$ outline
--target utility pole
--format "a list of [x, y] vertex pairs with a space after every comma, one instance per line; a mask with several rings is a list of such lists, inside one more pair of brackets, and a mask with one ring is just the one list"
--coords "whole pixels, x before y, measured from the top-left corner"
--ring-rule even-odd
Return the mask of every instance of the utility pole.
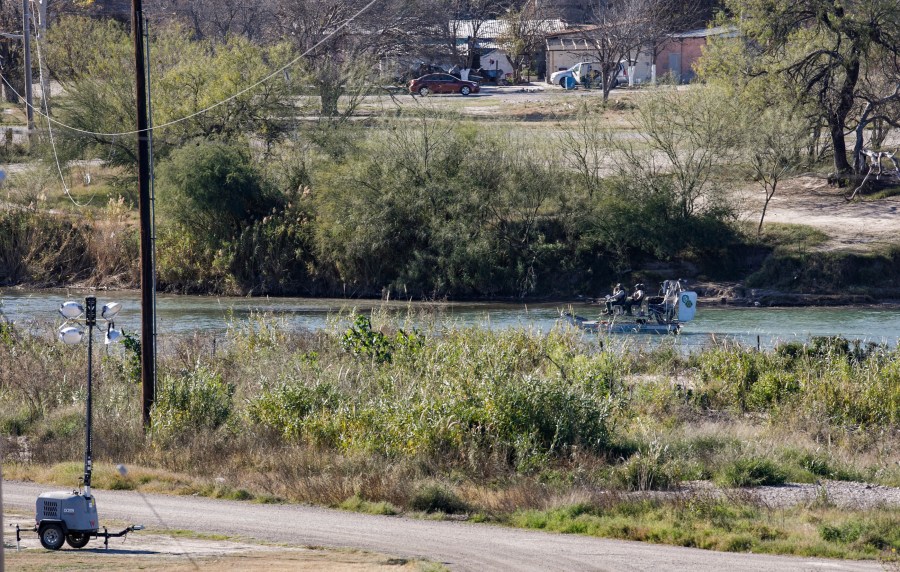
[[23, 26], [24, 48], [25, 95], [26, 103], [27, 128], [28, 126], [29, 136], [34, 129], [34, 112], [33, 108], [32, 77], [30, 35], [30, 22], [31, 18], [29, 6], [29, 0], [23, 0]]
[[132, 29], [135, 55], [138, 152], [138, 173], [141, 263], [141, 350], [142, 412], [144, 426], [148, 427], [150, 423], [150, 415], [155, 397], [155, 341], [153, 337], [155, 278], [153, 274], [153, 248], [152, 237], [150, 171], [150, 139], [145, 62], [144, 45], [144, 22], [141, 0], [132, 0]]

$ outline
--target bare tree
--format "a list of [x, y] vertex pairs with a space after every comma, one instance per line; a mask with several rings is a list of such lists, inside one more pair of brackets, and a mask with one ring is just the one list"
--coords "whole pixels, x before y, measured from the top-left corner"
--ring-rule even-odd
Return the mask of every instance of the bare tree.
[[598, 79], [603, 92], [603, 99], [607, 101], [610, 91], [616, 86], [616, 77], [623, 61], [627, 61], [637, 53], [647, 40], [647, 30], [651, 25], [652, 15], [648, 9], [656, 0], [593, 0], [591, 8], [591, 26], [583, 31], [581, 37], [592, 46], [592, 54], [596, 63], [595, 68], [599, 73]]
[[550, 19], [545, 11], [535, 2], [531, 2], [519, 9], [511, 9], [503, 16], [504, 28], [498, 39], [500, 44], [505, 50], [513, 69], [513, 83], [520, 83], [523, 68], [530, 68], [535, 57], [541, 50], [544, 45]]
[[582, 181], [583, 186], [588, 192], [588, 196], [592, 197], [601, 189], [604, 176], [604, 169], [610, 160], [611, 141], [608, 122], [598, 113], [584, 105], [579, 111], [575, 121], [568, 123], [559, 133], [558, 138], [561, 157]]
[[758, 183], [764, 192], [764, 200], [756, 234], [761, 234], [768, 206], [782, 181], [799, 173], [807, 164], [808, 157], [803, 150], [808, 135], [807, 122], [787, 106], [782, 105], [778, 107], [769, 107], [760, 113], [755, 113], [745, 121], [745, 146], [749, 173], [753, 180]]
[[[473, 68], [478, 54], [478, 47], [479, 39], [483, 39], [483, 34], [485, 23], [502, 15], [512, 4], [507, 0], [443, 0], [443, 12], [451, 16], [447, 26], [447, 34], [445, 39], [455, 62], [467, 68]], [[459, 40], [464, 38], [466, 42], [465, 50], [460, 50]]]
[[[298, 50], [307, 53], [304, 71], [317, 89], [321, 102], [321, 115], [333, 117], [350, 113], [363, 95], [372, 90], [377, 60], [381, 58], [406, 51], [413, 45], [421, 28], [420, 20], [423, 13], [415, 3], [398, 0], [381, 0], [370, 6], [368, 0], [277, 0], [277, 16], [279, 36], [290, 40]], [[338, 103], [343, 96], [347, 102], [344, 111], [339, 114]]]
[[586, 28], [581, 35], [593, 48], [593, 54], [598, 65], [604, 100], [608, 99], [609, 92], [616, 84], [616, 77], [622, 64], [631, 67], [629, 77], [633, 76], [633, 66], [640, 53], [646, 53], [655, 59], [655, 54], [659, 47], [674, 30], [697, 22], [701, 14], [701, 10], [683, 6], [687, 4], [681, 0], [592, 0], [591, 5], [591, 26]]
[[270, 39], [274, 36], [275, 0], [149, 0], [145, 5], [145, 13], [157, 19], [177, 19], [189, 26], [197, 39], [206, 39], [223, 40], [232, 35], [241, 35], [255, 42]]
[[615, 141], [617, 147], [614, 157], [625, 177], [636, 180], [638, 186], [652, 193], [662, 185], [674, 192], [679, 216], [687, 218], [699, 212], [715, 210], [724, 204], [725, 200], [715, 176], [718, 169], [732, 164], [740, 147], [740, 130], [734, 126], [742, 118], [739, 107], [718, 89], [706, 86], [686, 92], [670, 89], [662, 90], [647, 97], [640, 105], [632, 122], [638, 139]]

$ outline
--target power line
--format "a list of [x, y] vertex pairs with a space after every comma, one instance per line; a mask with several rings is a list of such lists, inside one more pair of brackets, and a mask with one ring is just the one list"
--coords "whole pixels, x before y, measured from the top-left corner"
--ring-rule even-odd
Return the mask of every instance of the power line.
[[[76, 207], [83, 208], [87, 206], [93, 201], [93, 196], [87, 203], [82, 204], [75, 200], [69, 189], [64, 176], [59, 158], [51, 123], [48, 121], [48, 133], [55, 162], [62, 186], [66, 195], [69, 199]], [[46, 90], [43, 73], [42, 53], [40, 43], [36, 36], [35, 43], [37, 50], [39, 69], [39, 79], [41, 87], [41, 95], [42, 103], [47, 113], [46, 117], [49, 117], [49, 99], [47, 95]], [[38, 23], [34, 15], [34, 11], [31, 9], [31, 17], [37, 29]]]
[[[180, 118], [150, 127], [145, 130], [137, 130], [118, 132], [96, 132], [75, 127], [59, 121], [31, 106], [38, 114], [57, 126], [80, 134], [101, 137], [109, 137], [135, 135], [147, 131], [159, 130], [186, 121], [215, 109], [253, 90], [278, 75], [283, 73], [309, 54], [325, 43], [367, 11], [380, 0], [371, 0], [368, 4], [332, 31], [321, 40], [289, 62], [256, 82], [226, 98], [195, 112]], [[21, 97], [5, 78], [1, 79], [17, 96]]]

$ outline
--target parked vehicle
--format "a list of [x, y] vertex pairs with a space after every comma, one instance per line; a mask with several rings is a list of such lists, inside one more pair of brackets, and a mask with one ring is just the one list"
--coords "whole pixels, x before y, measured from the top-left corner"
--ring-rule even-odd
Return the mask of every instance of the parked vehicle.
[[[568, 69], [551, 74], [549, 83], [555, 85], [559, 85], [565, 89], [573, 89], [578, 85], [586, 87], [593, 85], [599, 85], [601, 81], [601, 72], [600, 68], [601, 64], [597, 62], [581, 62]], [[614, 82], [613, 88], [620, 83], [622, 76], [627, 83], [627, 76], [623, 76], [624, 68], [620, 63], [617, 73], [617, 77]]]
[[472, 93], [479, 93], [480, 88], [478, 83], [471, 81], [464, 81], [451, 75], [446, 73], [440, 74], [429, 74], [413, 80], [409, 84], [409, 93], [424, 96], [432, 94], [451, 93], [458, 93], [466, 96]]
[[485, 79], [483, 81], [494, 83], [498, 85], [507, 85], [506, 75], [504, 71], [500, 69], [480, 69], [476, 72]]

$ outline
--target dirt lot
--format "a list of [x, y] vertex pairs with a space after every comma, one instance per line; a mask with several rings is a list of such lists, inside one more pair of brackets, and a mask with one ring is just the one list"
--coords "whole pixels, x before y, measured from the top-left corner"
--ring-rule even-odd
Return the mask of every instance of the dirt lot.
[[[785, 223], [804, 224], [817, 228], [829, 236], [829, 240], [822, 247], [826, 249], [865, 250], [888, 244], [897, 244], [900, 232], [900, 196], [896, 196], [874, 200], [858, 199], [849, 203], [845, 198], [853, 189], [842, 189], [830, 186], [824, 178], [805, 176], [788, 181], [779, 187], [769, 206], [765, 221], [771, 223]], [[757, 222], [764, 198], [762, 188], [748, 187], [741, 193], [745, 215], [749, 220]]]

